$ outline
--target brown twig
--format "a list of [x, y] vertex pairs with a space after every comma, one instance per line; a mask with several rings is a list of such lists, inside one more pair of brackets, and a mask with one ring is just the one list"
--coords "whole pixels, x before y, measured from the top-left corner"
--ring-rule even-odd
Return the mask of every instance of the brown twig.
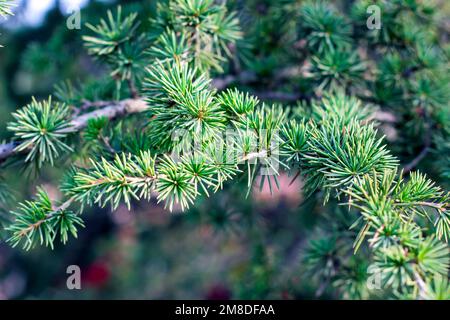
[[293, 102], [298, 100], [305, 96], [301, 95], [303, 94], [290, 93], [282, 92], [270, 91], [266, 91], [268, 92], [253, 92], [254, 95], [263, 100], [273, 100], [289, 102]]
[[[262, 77], [256, 73], [252, 71], [246, 70], [234, 75], [229, 75], [220, 78], [216, 78], [212, 80], [212, 86], [218, 89], [218, 90], [222, 90], [226, 88], [230, 85], [234, 83], [245, 84], [250, 84], [259, 81]], [[272, 78], [273, 81], [278, 82], [295, 77], [305, 75], [307, 74], [306, 68], [302, 67], [294, 66], [290, 66], [282, 69], [277, 70]]]
[[404, 167], [404, 171], [402, 171], [406, 174], [413, 170], [427, 155], [429, 152], [431, 148], [431, 141], [432, 143], [431, 134], [431, 129], [430, 125], [427, 123], [425, 124], [426, 128], [424, 140], [424, 144], [423, 148], [419, 154], [412, 160], [407, 164]]
[[133, 79], [130, 79], [127, 81], [130, 93], [132, 98], [137, 99], [139, 97], [139, 93], [137, 88]]
[[424, 299], [426, 298], [427, 293], [427, 289], [425, 281], [424, 281], [417, 270], [415, 270], [414, 273], [415, 282], [419, 291], [419, 298]]
[[[101, 117], [105, 117], [111, 120], [131, 114], [139, 113], [148, 109], [147, 103], [142, 99], [129, 99], [125, 100], [106, 103], [104, 102], [95, 102], [99, 105], [107, 105], [100, 109], [74, 117], [71, 122], [71, 131], [79, 131], [83, 129], [87, 126], [89, 120]], [[4, 161], [10, 157], [18, 154], [17, 147], [21, 142], [12, 141], [11, 142], [0, 144], [0, 162]]]

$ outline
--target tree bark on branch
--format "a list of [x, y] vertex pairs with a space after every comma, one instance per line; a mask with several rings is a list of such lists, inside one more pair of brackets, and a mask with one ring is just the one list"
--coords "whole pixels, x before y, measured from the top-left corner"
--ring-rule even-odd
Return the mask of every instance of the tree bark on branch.
[[[142, 112], [148, 109], [147, 104], [141, 97], [117, 101], [85, 101], [78, 111], [86, 110], [92, 107], [97, 107], [98, 109], [81, 115], [75, 114], [71, 122], [73, 131], [78, 132], [86, 127], [89, 120], [101, 117], [105, 117], [111, 120], [133, 114]], [[230, 75], [220, 78], [216, 78], [212, 80], [212, 86], [218, 90], [222, 90], [226, 88], [231, 84], [235, 82], [242, 84], [246, 84], [258, 81], [258, 77], [254, 72], [248, 71], [244, 71], [236, 75]], [[275, 100], [289, 102], [293, 102], [303, 97], [302, 94], [270, 91], [264, 92], [254, 92], [255, 95], [264, 100]], [[0, 144], [0, 163], [13, 156], [19, 153], [15, 148], [21, 143], [18, 141], [11, 141], [6, 143]], [[305, 71], [300, 67], [287, 67], [278, 72], [276, 78], [280, 80], [304, 74]], [[386, 114], [392, 118], [392, 115], [386, 112], [377, 111], [373, 118], [383, 122], [393, 122], [386, 119]]]
[[[139, 98], [137, 99], [130, 99], [119, 101], [103, 102], [102, 105], [107, 105], [100, 109], [74, 117], [71, 122], [71, 127], [75, 132], [80, 131], [86, 127], [89, 120], [101, 117], [105, 117], [111, 120], [133, 114], [142, 112], [148, 109], [147, 103]], [[0, 162], [6, 161], [6, 159], [19, 153], [15, 148], [21, 143], [18, 141], [11, 141], [11, 142], [0, 144]], [[92, 106], [96, 105], [99, 102], [93, 102]]]

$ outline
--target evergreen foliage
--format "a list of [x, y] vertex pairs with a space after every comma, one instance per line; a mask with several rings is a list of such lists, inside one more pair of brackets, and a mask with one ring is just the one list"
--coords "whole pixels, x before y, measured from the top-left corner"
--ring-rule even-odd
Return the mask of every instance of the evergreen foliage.
[[[367, 0], [355, 1], [348, 12], [342, 12], [331, 3], [323, 1], [264, 1], [269, 14], [259, 19], [278, 19], [285, 12], [294, 12], [294, 29], [280, 25], [278, 30], [258, 30], [258, 25], [271, 26], [242, 14], [240, 27], [238, 15], [239, 4], [208, 0], [171, 0], [158, 2], [156, 16], [145, 22], [137, 13], [118, 7], [97, 24], [88, 24], [89, 32], [83, 39], [88, 54], [108, 68], [114, 85], [106, 99], [91, 99], [89, 84], [76, 88], [70, 83], [59, 86], [54, 98], [33, 102], [14, 113], [8, 129], [13, 135], [13, 149], [8, 156], [37, 169], [61, 164], [63, 154], [71, 155], [71, 166], [61, 184], [62, 198], [56, 204], [43, 189], [38, 189], [35, 200], [22, 202], [12, 212], [15, 219], [7, 224], [8, 242], [28, 250], [37, 245], [53, 246], [57, 237], [64, 243], [83, 226], [82, 213], [87, 206], [108, 206], [114, 211], [123, 202], [129, 209], [135, 201], [155, 198], [171, 211], [178, 207], [184, 211], [195, 206], [199, 199], [208, 197], [240, 179], [247, 179], [247, 196], [258, 181], [261, 188], [267, 184], [271, 191], [279, 186], [279, 175], [285, 172], [304, 182], [303, 193], [309, 199], [318, 199], [327, 215], [307, 246], [301, 263], [319, 287], [317, 295], [334, 287], [345, 298], [373, 298], [366, 284], [370, 269], [380, 273], [385, 294], [402, 298], [449, 299], [450, 193], [444, 189], [449, 185], [450, 169], [448, 86], [448, 57], [432, 19], [436, 10], [420, 1], [376, 1], [383, 11], [383, 29], [370, 31], [365, 26]], [[287, 106], [258, 98], [258, 94], [236, 88], [216, 89], [219, 74], [243, 64], [263, 83], [262, 90], [278, 85], [284, 79], [271, 79], [287, 62], [307, 66], [307, 70], [292, 76], [294, 84], [280, 87], [294, 92], [305, 86], [297, 106]], [[412, 141], [405, 147], [389, 145], [378, 119], [380, 109], [395, 116], [399, 141]], [[421, 160], [413, 156], [422, 145], [434, 154], [441, 171], [429, 173], [445, 187], [441, 187], [422, 171], [415, 170]], [[285, 39], [294, 39], [286, 49], [281, 43], [245, 45], [249, 39], [276, 37], [280, 31]], [[10, 14], [8, 2], [0, 1], [0, 15]], [[239, 84], [239, 77], [235, 76], [230, 83]], [[414, 30], [406, 21], [416, 22]], [[405, 159], [412, 160], [413, 165], [405, 165]], [[132, 109], [139, 103], [146, 107]]]
[[1, 0], [0, 3], [0, 16], [5, 17], [8, 15], [13, 15], [12, 9], [11, 9], [13, 5], [11, 1], [9, 0]]

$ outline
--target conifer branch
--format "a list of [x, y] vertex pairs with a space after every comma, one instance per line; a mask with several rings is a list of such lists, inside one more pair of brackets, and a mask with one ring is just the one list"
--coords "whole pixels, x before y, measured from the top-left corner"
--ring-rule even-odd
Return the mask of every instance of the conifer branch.
[[[308, 274], [319, 282], [317, 293], [321, 295], [333, 286], [345, 297], [370, 297], [366, 284], [368, 267], [381, 271], [382, 286], [404, 297], [433, 297], [448, 289], [449, 256], [447, 243], [450, 238], [450, 194], [422, 173], [412, 171], [431, 149], [435, 131], [442, 128], [442, 141], [446, 142], [448, 101], [446, 95], [448, 79], [438, 74], [447, 61], [441, 57], [439, 43], [401, 25], [398, 18], [405, 12], [415, 23], [414, 9], [420, 9], [422, 19], [431, 12], [420, 4], [406, 5], [395, 2], [383, 8], [383, 30], [366, 30], [366, 1], [354, 1], [348, 17], [327, 1], [310, 1], [273, 7], [268, 3], [267, 8], [276, 10], [273, 34], [266, 35], [257, 22], [244, 38], [235, 13], [228, 11], [226, 6], [210, 0], [169, 0], [158, 6], [155, 15], [149, 22], [150, 30], [140, 22], [137, 13], [124, 14], [120, 6], [97, 24], [89, 24], [90, 34], [82, 37], [88, 53], [107, 68], [114, 87], [103, 101], [87, 96], [85, 87], [74, 93], [69, 86], [58, 90], [59, 103], [35, 100], [15, 113], [7, 128], [14, 133], [13, 141], [0, 145], [0, 162], [18, 155], [25, 155], [25, 162], [51, 163], [81, 140], [88, 150], [78, 157], [89, 162], [75, 162], [61, 185], [63, 200], [54, 202], [41, 187], [32, 201], [23, 201], [12, 213], [16, 219], [6, 228], [10, 233], [9, 244], [29, 249], [38, 244], [53, 247], [57, 236], [64, 243], [84, 225], [80, 215], [87, 206], [110, 206], [113, 210], [123, 203], [130, 209], [133, 201], [156, 199], [171, 211], [176, 205], [185, 211], [199, 199], [221, 190], [225, 184], [242, 177], [247, 181], [247, 197], [259, 178], [261, 188], [267, 183], [270, 190], [280, 186], [279, 175], [284, 171], [302, 179], [304, 196], [322, 203], [328, 229], [305, 250], [304, 264]], [[377, 127], [380, 122], [394, 123], [400, 135], [407, 137], [420, 120], [426, 120], [424, 148], [402, 171], [399, 167], [400, 159], [389, 150]], [[247, 70], [211, 80], [210, 73], [224, 71], [226, 59], [239, 50], [236, 41], [254, 39], [259, 42], [241, 57]], [[234, 84], [247, 86], [257, 95], [226, 88]], [[268, 104], [267, 100], [286, 102], [300, 101], [296, 107]], [[285, 19], [287, 11], [295, 12], [295, 28]], [[114, 119], [124, 119], [124, 127], [108, 124]], [[84, 130], [83, 139], [68, 139], [74, 134]], [[148, 111], [141, 119], [125, 117]], [[95, 143], [102, 146], [93, 152]]]
[[9, 15], [13, 15], [12, 8], [14, 5], [11, 0], [0, 0], [0, 17], [5, 17]]
[[[71, 130], [75, 131], [80, 131], [86, 127], [90, 119], [94, 119], [102, 117], [112, 120], [129, 115], [143, 112], [149, 109], [146, 102], [141, 99], [126, 99], [128, 100], [105, 102], [106, 101], [91, 102], [84, 104], [85, 108], [96, 106], [102, 106], [100, 109], [80, 115], [75, 117], [69, 122]], [[20, 140], [0, 144], [0, 162], [4, 161], [10, 157], [26, 152], [28, 150], [18, 150], [17, 148], [20, 144]]]

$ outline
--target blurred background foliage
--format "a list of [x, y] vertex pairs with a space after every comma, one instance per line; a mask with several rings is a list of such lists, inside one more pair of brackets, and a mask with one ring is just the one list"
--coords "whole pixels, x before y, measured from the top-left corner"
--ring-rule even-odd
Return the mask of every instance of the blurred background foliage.
[[[302, 182], [291, 183], [292, 177], [280, 176], [280, 189], [271, 194], [267, 187], [254, 189], [249, 199], [245, 199], [246, 181], [226, 185], [224, 191], [199, 200], [195, 207], [184, 213], [169, 213], [153, 201], [134, 203], [130, 212], [122, 205], [115, 212], [95, 207], [85, 211], [86, 228], [80, 230], [79, 239], [64, 246], [58, 243], [53, 251], [38, 247], [28, 253], [0, 243], [0, 298], [143, 299], [173, 298], [244, 299], [369, 298], [383, 297], [383, 293], [366, 291], [368, 255], [364, 247], [354, 256], [351, 244], [356, 235], [347, 229], [357, 217], [331, 202], [324, 208], [321, 200], [314, 197], [305, 200], [300, 191]], [[82, 30], [69, 30], [66, 26], [67, 12], [62, 12], [59, 0], [50, 9], [41, 23], [30, 26], [23, 21], [23, 13], [32, 0], [28, 0], [14, 9], [16, 15], [0, 25], [0, 42], [6, 46], [0, 50], [0, 135], [5, 140], [12, 134], [5, 129], [13, 111], [29, 102], [31, 96], [44, 99], [55, 92], [55, 86], [67, 80], [82, 83], [85, 91], [90, 87], [91, 96], [96, 97], [113, 90], [114, 82], [98, 84], [98, 78], [110, 72], [89, 56], [83, 47], [82, 36], [89, 32], [84, 23], [95, 23], [110, 9], [121, 3], [125, 12], [137, 12], [141, 23], [150, 23], [149, 18], [155, 15], [156, 1], [88, 1], [81, 11]], [[226, 66], [225, 74], [249, 69], [256, 73], [257, 80], [241, 85], [240, 89], [258, 93], [275, 89], [287, 92], [301, 92], [303, 101], [313, 94], [311, 85], [299, 75], [285, 82], [277, 72], [284, 67], [304, 60], [305, 48], [320, 51], [313, 39], [304, 40], [312, 25], [306, 18], [299, 32], [298, 22], [305, 17], [314, 20], [313, 12], [300, 12], [301, 0], [228, 0], [229, 7], [236, 8], [245, 36], [233, 49], [240, 54]], [[59, 197], [55, 184], [60, 180], [61, 172], [56, 168], [45, 167], [38, 178], [18, 168], [5, 172], [4, 178], [14, 190], [17, 199], [30, 198], [38, 185], [43, 185], [53, 198]], [[423, 128], [412, 118], [421, 114], [418, 109], [416, 113], [408, 112], [395, 130], [390, 147], [405, 163], [418, 152]], [[386, 55], [379, 67], [382, 75], [394, 77], [373, 82], [376, 102], [395, 101], [397, 87], [382, 87], [385, 82], [395, 80], [396, 73], [409, 72], [401, 62], [402, 58], [393, 53]], [[420, 164], [436, 180], [448, 188], [448, 181], [439, 174], [442, 166], [448, 165], [449, 143], [445, 131], [436, 143], [442, 150], [437, 149]], [[336, 1], [339, 10], [354, 18], [363, 16], [363, 27], [339, 31], [339, 43], [343, 43], [365, 28], [365, 15], [349, 1]], [[436, 89], [424, 80], [417, 82], [411, 92], [431, 91], [432, 104], [444, 105], [441, 123], [448, 123], [448, 100], [441, 101], [441, 91], [449, 88]], [[82, 269], [82, 290], [68, 290], [66, 286], [66, 267], [75, 264]], [[449, 3], [443, 1], [435, 23], [442, 24], [443, 34], [424, 35], [430, 37], [448, 36]], [[399, 34], [395, 20], [384, 34], [373, 34], [389, 42]], [[329, 230], [338, 230], [345, 234], [339, 239], [331, 238]], [[337, 279], [334, 275], [339, 265], [354, 266], [341, 272]], [[428, 53], [423, 55], [423, 64], [434, 63]], [[414, 25], [404, 29], [414, 36]], [[440, 54], [449, 56], [448, 44]], [[323, 279], [334, 281], [332, 286]]]

